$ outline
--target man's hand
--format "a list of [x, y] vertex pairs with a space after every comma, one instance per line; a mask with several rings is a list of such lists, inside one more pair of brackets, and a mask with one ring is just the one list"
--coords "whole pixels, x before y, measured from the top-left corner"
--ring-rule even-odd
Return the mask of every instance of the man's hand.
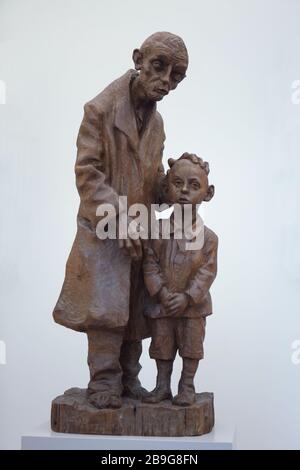
[[173, 293], [175, 294], [170, 294], [170, 296], [165, 306], [167, 313], [172, 316], [177, 316], [183, 313], [187, 306], [188, 306], [189, 300], [188, 295], [183, 293]]
[[124, 239], [119, 239], [119, 246], [121, 249], [125, 249], [127, 253], [133, 260], [137, 261], [142, 259], [143, 254], [141, 234], [141, 228], [136, 224], [132, 218], [128, 217], [128, 238]]
[[142, 244], [141, 239], [136, 240], [132, 240], [129, 238], [127, 239], [119, 239], [119, 246], [120, 248], [125, 250], [128, 255], [135, 261], [141, 260], [142, 258], [143, 253], [142, 248]]

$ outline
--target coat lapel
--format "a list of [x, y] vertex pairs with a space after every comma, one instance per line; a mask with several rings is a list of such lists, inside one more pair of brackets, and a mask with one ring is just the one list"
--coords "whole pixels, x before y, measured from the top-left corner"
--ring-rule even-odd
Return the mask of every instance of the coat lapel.
[[156, 109], [156, 105], [155, 103], [149, 113], [144, 131], [139, 135], [136, 122], [136, 118], [130, 95], [130, 83], [133, 77], [137, 74], [135, 70], [129, 70], [120, 83], [118, 91], [118, 96], [116, 99], [115, 126], [126, 135], [132, 148], [138, 153], [140, 145], [143, 148], [147, 147], [148, 138], [153, 138], [152, 131], [155, 125]]
[[[149, 114], [147, 118], [147, 121], [145, 125], [145, 128], [141, 135], [140, 140], [140, 155], [142, 159], [148, 154], [147, 149], [149, 148], [153, 149], [154, 147], [154, 140], [156, 136], [156, 134], [154, 131], [156, 123], [156, 105], [154, 105]], [[151, 139], [151, 143], [150, 145], [150, 141]]]
[[120, 86], [118, 91], [119, 97], [116, 98], [115, 126], [127, 136], [131, 146], [135, 150], [137, 150], [139, 145], [139, 136], [137, 128], [135, 115], [133, 107], [131, 102], [130, 95], [130, 83], [132, 78], [136, 72], [133, 70], [129, 70], [125, 75], [124, 79], [121, 81]]

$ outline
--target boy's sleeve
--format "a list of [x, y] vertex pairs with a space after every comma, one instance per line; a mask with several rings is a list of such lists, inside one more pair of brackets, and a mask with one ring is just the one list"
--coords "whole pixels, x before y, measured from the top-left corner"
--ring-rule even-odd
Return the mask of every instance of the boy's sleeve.
[[203, 298], [208, 292], [216, 276], [217, 272], [217, 260], [218, 238], [214, 233], [211, 233], [206, 243], [204, 251], [204, 263], [200, 266], [193, 279], [191, 279], [189, 283], [185, 292], [189, 297], [192, 303], [199, 304]]
[[159, 261], [158, 251], [153, 244], [148, 246], [145, 251], [145, 256], [143, 266], [145, 284], [151, 296], [156, 295], [161, 289], [164, 285], [164, 281], [162, 273], [160, 268]]

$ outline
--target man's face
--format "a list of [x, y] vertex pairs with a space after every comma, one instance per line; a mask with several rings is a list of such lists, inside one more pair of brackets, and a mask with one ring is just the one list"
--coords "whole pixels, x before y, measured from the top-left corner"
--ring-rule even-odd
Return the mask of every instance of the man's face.
[[176, 162], [171, 169], [168, 178], [168, 197], [171, 204], [177, 203], [181, 205], [190, 204], [194, 205], [201, 204], [207, 195], [209, 186], [207, 176], [204, 170], [197, 164], [195, 164], [188, 160], [183, 160]]
[[161, 43], [154, 43], [153, 45], [149, 46], [142, 55], [139, 51], [135, 51], [134, 59], [136, 67], [140, 71], [139, 78], [140, 85], [142, 86], [145, 96], [152, 101], [159, 101], [172, 90], [174, 90], [184, 77], [187, 69], [188, 61], [182, 51], [173, 50]]

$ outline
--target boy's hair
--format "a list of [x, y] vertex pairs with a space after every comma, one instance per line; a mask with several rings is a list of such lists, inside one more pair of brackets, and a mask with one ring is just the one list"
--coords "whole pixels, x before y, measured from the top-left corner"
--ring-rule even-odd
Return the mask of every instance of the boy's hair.
[[171, 158], [168, 161], [170, 168], [179, 161], [182, 160], [188, 160], [193, 163], [196, 164], [200, 165], [200, 166], [205, 172], [208, 177], [210, 171], [208, 162], [203, 161], [203, 159], [199, 157], [195, 154], [190, 154], [192, 153], [185, 152], [179, 159], [175, 160]]

